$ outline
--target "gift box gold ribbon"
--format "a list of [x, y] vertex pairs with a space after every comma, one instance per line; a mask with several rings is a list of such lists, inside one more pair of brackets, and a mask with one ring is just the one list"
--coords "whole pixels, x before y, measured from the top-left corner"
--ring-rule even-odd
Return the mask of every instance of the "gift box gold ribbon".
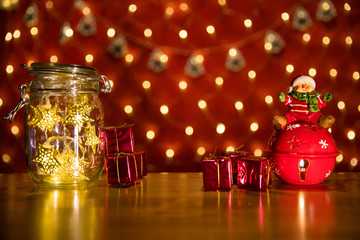
[[[208, 160], [214, 160], [216, 161], [217, 173], [217, 188], [218, 188], [222, 187], [220, 185], [220, 161], [222, 160], [229, 159], [230, 162], [231, 160], [231, 159], [227, 157], [222, 157], [220, 158], [215, 155], [215, 154], [210, 153], [209, 156], [208, 156], [203, 159]], [[232, 176], [232, 169], [230, 166], [230, 176]]]

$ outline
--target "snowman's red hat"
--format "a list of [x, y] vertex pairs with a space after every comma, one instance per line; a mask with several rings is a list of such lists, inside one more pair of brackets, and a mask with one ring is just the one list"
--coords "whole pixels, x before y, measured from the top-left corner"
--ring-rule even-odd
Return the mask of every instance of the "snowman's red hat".
[[315, 90], [316, 84], [316, 83], [314, 79], [309, 76], [305, 74], [301, 74], [297, 76], [292, 80], [290, 85], [288, 89], [288, 93], [292, 92], [293, 91], [293, 87], [297, 84], [301, 82], [311, 83], [314, 87]]

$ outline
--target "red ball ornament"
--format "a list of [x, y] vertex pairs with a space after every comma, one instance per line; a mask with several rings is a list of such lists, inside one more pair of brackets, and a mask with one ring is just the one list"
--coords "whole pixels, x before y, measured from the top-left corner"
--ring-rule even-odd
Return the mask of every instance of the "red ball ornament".
[[267, 151], [269, 157], [276, 166], [276, 173], [281, 180], [286, 183], [298, 185], [309, 185], [318, 184], [324, 181], [331, 173], [335, 165], [336, 156], [339, 154], [334, 140], [328, 129], [322, 127], [314, 123], [300, 121], [296, 121], [287, 125], [283, 130], [275, 131], [269, 140]]

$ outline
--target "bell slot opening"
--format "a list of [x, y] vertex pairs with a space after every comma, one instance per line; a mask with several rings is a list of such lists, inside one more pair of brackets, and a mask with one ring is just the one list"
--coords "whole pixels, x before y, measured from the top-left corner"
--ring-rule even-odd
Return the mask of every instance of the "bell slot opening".
[[306, 179], [306, 174], [308, 169], [310, 165], [310, 164], [309, 160], [305, 159], [301, 159], [299, 162], [298, 166], [299, 172], [299, 180], [301, 181], [305, 181]]

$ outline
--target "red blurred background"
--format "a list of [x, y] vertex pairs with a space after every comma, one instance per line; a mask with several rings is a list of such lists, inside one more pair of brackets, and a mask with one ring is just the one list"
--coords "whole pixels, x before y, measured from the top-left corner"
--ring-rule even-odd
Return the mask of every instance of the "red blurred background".
[[[286, 92], [292, 78], [301, 73], [311, 74], [317, 82], [316, 90], [322, 93], [331, 92], [334, 98], [322, 112], [336, 116], [337, 121], [331, 130], [341, 156], [337, 158], [336, 171], [360, 171], [360, 98], [359, 89], [360, 37], [360, 2], [355, 0], [343, 1], [319, 1], [298, 1], [276, 0], [272, 1], [200, 0], [195, 1], [147, 0], [97, 1], [1, 0], [0, 25], [0, 87], [0, 106], [1, 116], [5, 116], [16, 104], [19, 99], [18, 85], [25, 83], [29, 78], [27, 71], [21, 69], [20, 64], [35, 62], [54, 62], [85, 65], [98, 69], [99, 73], [108, 76], [113, 83], [113, 92], [100, 95], [105, 113], [106, 126], [117, 126], [126, 123], [134, 123], [135, 150], [142, 150], [148, 153], [149, 171], [201, 171], [201, 160], [204, 155], [243, 145], [242, 149], [261, 155], [273, 130], [271, 123], [272, 117], [285, 111], [286, 107], [277, 100], [278, 92]], [[0, 120], [1, 133], [0, 144], [0, 172], [25, 172], [24, 136], [23, 132], [24, 110], [20, 110], [12, 124]], [[299, 6], [308, 11], [308, 17], [298, 25], [294, 25]], [[317, 17], [323, 8], [330, 6], [330, 20]], [[190, 72], [183, 71], [191, 56], [200, 56], [190, 68]], [[232, 47], [239, 52], [230, 52], [236, 60], [226, 67], [227, 58]], [[217, 129], [219, 122], [225, 125], [225, 131], [218, 134]], [[168, 114], [162, 114], [159, 110], [162, 105], [168, 106]], [[199, 100], [205, 100], [206, 108], [199, 108]], [[180, 30], [186, 30], [187, 36], [180, 37]], [[269, 30], [279, 34], [266, 37]], [[201, 63], [204, 69], [200, 76], [190, 76], [201, 72]], [[275, 42], [266, 45], [265, 40], [274, 40], [275, 35]], [[235, 65], [242, 60], [246, 61], [245, 65]], [[153, 54], [154, 50], [162, 51]], [[186, 133], [186, 129], [194, 131]], [[279, 52], [272, 52], [278, 48]]]

